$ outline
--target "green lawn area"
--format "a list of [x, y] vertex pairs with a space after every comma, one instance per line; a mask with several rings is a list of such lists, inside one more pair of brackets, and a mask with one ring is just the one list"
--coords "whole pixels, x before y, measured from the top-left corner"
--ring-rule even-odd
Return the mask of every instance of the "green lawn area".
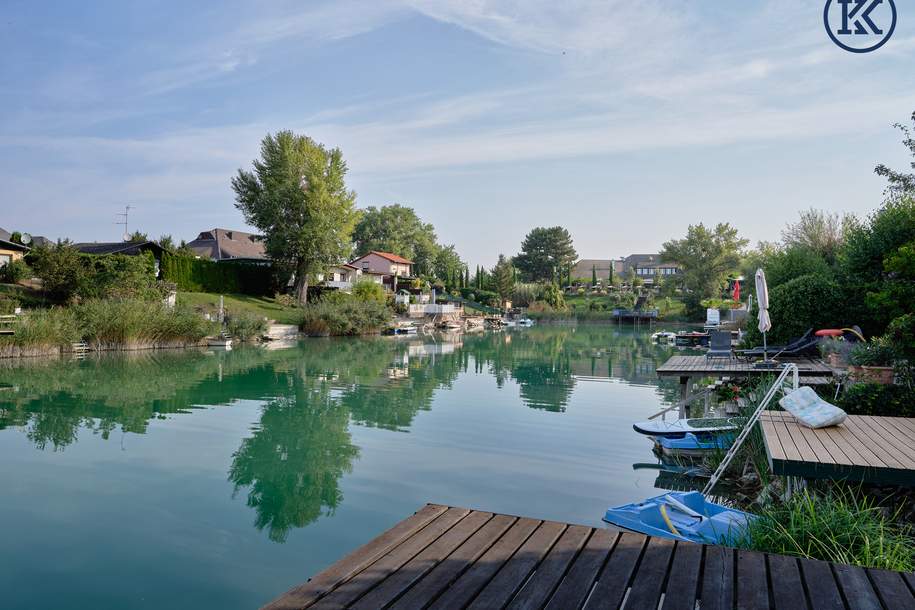
[[[297, 324], [301, 322], [301, 310], [294, 307], [286, 307], [275, 302], [272, 297], [258, 297], [240, 294], [225, 294], [224, 299], [224, 304], [227, 310], [243, 310], [259, 316], [263, 316], [282, 324]], [[219, 298], [218, 294], [179, 291], [177, 297], [178, 302], [215, 311], [218, 307]]]
[[43, 296], [40, 292], [34, 290], [20, 285], [8, 284], [2, 283], [0, 286], [0, 300], [5, 300], [12, 299], [16, 301], [24, 308], [30, 308], [48, 306], [50, 303]]

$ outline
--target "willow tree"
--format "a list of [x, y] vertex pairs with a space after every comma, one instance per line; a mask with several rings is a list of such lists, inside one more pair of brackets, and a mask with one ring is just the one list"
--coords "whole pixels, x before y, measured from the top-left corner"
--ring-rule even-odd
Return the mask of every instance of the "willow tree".
[[354, 192], [346, 188], [345, 179], [347, 168], [340, 149], [329, 149], [309, 138], [285, 130], [274, 135], [267, 134], [261, 144], [261, 158], [253, 162], [253, 171], [240, 170], [232, 180], [232, 187], [236, 194], [236, 207], [242, 211], [247, 222], [263, 233], [266, 252], [276, 263], [288, 265], [295, 273], [295, 294], [300, 303], [306, 303], [309, 278], [349, 256], [353, 229], [357, 220]]

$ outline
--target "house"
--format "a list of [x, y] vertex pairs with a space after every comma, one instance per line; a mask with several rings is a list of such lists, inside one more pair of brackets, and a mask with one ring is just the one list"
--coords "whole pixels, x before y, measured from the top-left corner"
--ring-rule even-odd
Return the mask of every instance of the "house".
[[662, 262], [659, 254], [633, 254], [619, 260], [615, 266], [615, 271], [620, 274], [623, 278], [627, 278], [632, 274], [640, 278], [647, 285], [653, 284], [658, 276], [668, 277], [676, 275], [680, 273], [679, 266], [673, 263], [668, 263]]
[[583, 278], [590, 282], [595, 271], [598, 279], [606, 284], [610, 278], [611, 272], [614, 268], [615, 261], [611, 259], [581, 259], [573, 266], [571, 275], [573, 279]]
[[25, 254], [29, 251], [29, 247], [21, 244], [10, 241], [7, 239], [0, 238], [0, 267], [4, 266], [14, 261], [21, 260]]
[[381, 274], [385, 276], [402, 277], [412, 277], [412, 268], [413, 262], [407, 259], [392, 253], [372, 251], [364, 255], [353, 260], [348, 264], [358, 267], [363, 273], [370, 272]]
[[317, 279], [320, 285], [325, 288], [332, 289], [341, 290], [345, 292], [349, 292], [355, 283], [362, 281], [370, 281], [378, 284], [383, 285], [384, 274], [370, 271], [363, 272], [362, 269], [353, 265], [347, 263], [329, 267], [327, 273], [321, 273], [317, 274]]
[[226, 260], [264, 262], [269, 260], [265, 248], [262, 237], [250, 233], [234, 230], [216, 228], [199, 233], [198, 237], [186, 245], [196, 253], [198, 257], [218, 261]]
[[136, 256], [148, 252], [152, 253], [155, 263], [155, 273], [158, 278], [161, 261], [164, 250], [157, 242], [151, 241], [145, 241], [127, 242], [123, 241], [121, 242], [92, 242], [74, 243], [73, 247], [80, 252], [84, 254], [99, 256], [110, 255], [119, 255]]

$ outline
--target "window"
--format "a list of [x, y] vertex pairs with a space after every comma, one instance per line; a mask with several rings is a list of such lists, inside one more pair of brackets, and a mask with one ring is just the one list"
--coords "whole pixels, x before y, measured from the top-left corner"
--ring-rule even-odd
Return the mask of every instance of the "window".
[[7, 265], [7, 264], [11, 263], [11, 255], [4, 254], [0, 254], [0, 267]]

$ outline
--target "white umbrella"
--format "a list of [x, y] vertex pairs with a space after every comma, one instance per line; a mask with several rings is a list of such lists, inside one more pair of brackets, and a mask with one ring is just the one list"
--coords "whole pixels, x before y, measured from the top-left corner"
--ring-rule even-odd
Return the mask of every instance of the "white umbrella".
[[769, 302], [768, 292], [766, 279], [764, 271], [760, 267], [755, 274], [755, 282], [757, 302], [759, 311], [758, 314], [758, 329], [763, 334], [764, 348], [764, 362], [767, 358], [766, 349], [766, 332], [771, 329], [771, 320], [768, 312]]

